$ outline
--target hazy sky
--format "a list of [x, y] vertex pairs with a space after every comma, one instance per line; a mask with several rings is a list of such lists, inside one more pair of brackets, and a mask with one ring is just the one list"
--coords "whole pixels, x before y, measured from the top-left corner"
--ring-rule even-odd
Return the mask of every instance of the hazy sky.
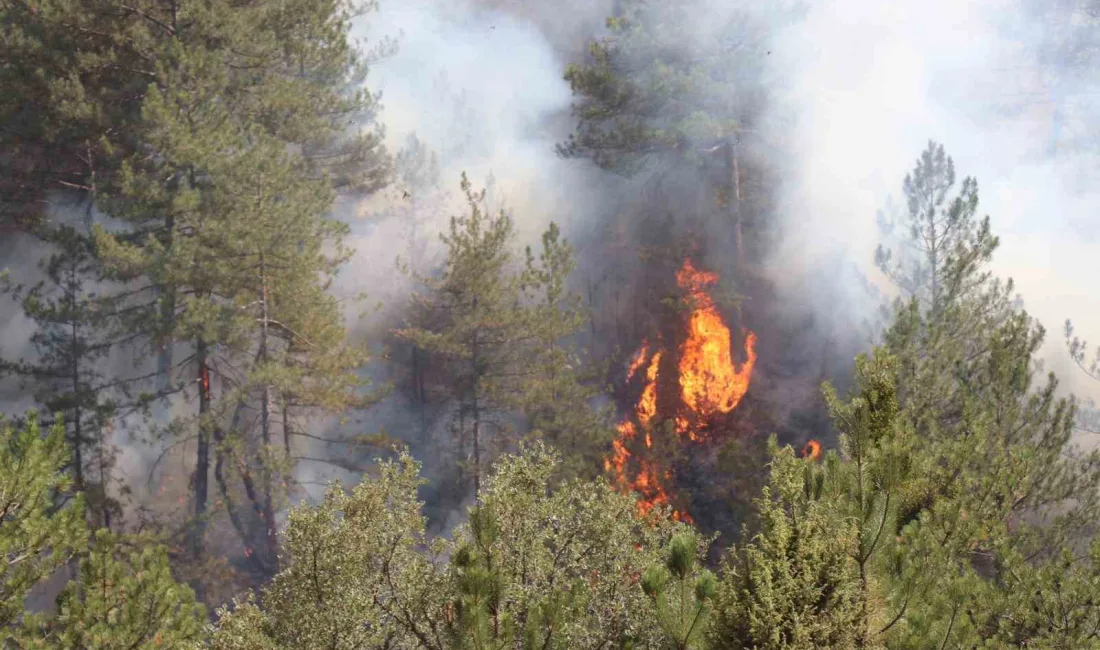
[[[779, 63], [794, 80], [788, 98], [798, 119], [793, 154], [797, 173], [783, 215], [792, 222], [790, 251], [810, 251], [826, 242], [851, 249], [857, 258], [868, 260], [875, 245], [873, 218], [890, 196], [901, 206], [901, 181], [930, 137], [941, 142], [955, 159], [958, 175], [978, 178], [982, 213], [988, 213], [1003, 244], [995, 259], [998, 273], [1014, 277], [1028, 308], [1050, 331], [1045, 352], [1052, 369], [1068, 371], [1061, 342], [1063, 319], [1072, 316], [1082, 334], [1100, 344], [1100, 198], [1094, 178], [1098, 170], [1096, 151], [1074, 150], [1055, 138], [1049, 78], [1054, 71], [1036, 66], [1032, 47], [1043, 34], [1037, 30], [1009, 30], [999, 23], [1015, 6], [1009, 2], [941, 0], [877, 2], [870, 0], [833, 0], [815, 3], [806, 20], [781, 41], [791, 46], [779, 50]], [[1095, 76], [1075, 81], [1065, 90], [1070, 102], [1094, 96], [1100, 87]], [[1063, 134], [1097, 127], [1095, 111], [1066, 115]], [[1080, 374], [1066, 372], [1066, 379], [1079, 391], [1100, 389], [1080, 381]], [[1026, 109], [1019, 115], [1004, 115], [1013, 105]]]

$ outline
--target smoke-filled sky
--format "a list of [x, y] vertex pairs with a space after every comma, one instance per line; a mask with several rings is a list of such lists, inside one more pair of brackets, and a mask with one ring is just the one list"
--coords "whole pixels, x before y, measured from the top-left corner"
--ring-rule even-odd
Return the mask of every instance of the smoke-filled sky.
[[[787, 278], [792, 297], [820, 310], [837, 310], [837, 305], [793, 292], [840, 253], [868, 275], [877, 238], [875, 215], [891, 201], [902, 206], [901, 182], [930, 138], [941, 142], [955, 159], [958, 175], [978, 178], [982, 212], [990, 214], [1002, 244], [995, 270], [1014, 278], [1028, 308], [1048, 327], [1047, 361], [1076, 392], [1096, 391], [1069, 367], [1062, 343], [1062, 321], [1072, 316], [1082, 334], [1100, 344], [1100, 261], [1100, 216], [1090, 174], [1096, 170], [1097, 154], [1072, 139], [1096, 126], [1096, 113], [1085, 104], [1100, 88], [1100, 77], [1039, 63], [1042, 44], [1062, 37], [1050, 23], [1027, 18], [1018, 0], [811, 0], [803, 20], [773, 32], [767, 69], [776, 110], [770, 125], [785, 174], [780, 214], [785, 232], [775, 263], [777, 279]], [[459, 169], [469, 169], [476, 184], [491, 170], [526, 237], [535, 234], [553, 217], [577, 237], [606, 205], [599, 201], [602, 179], [593, 180], [587, 162], [558, 160], [551, 147], [568, 131], [569, 88], [562, 78], [564, 66], [588, 37], [598, 32], [608, 3], [462, 2], [435, 0], [384, 1], [362, 32], [372, 39], [388, 34], [399, 38], [399, 52], [374, 67], [372, 85], [384, 92], [382, 120], [396, 149], [413, 130], [443, 154], [443, 182], [454, 185]], [[843, 279], [849, 308], [869, 305], [859, 284]], [[364, 233], [361, 244], [371, 251], [385, 250], [385, 228], [376, 229], [377, 238]], [[713, 15], [728, 14], [737, 2], [710, 0]], [[1056, 132], [1052, 100], [1057, 90], [1065, 107]], [[373, 252], [363, 271], [382, 264]]]
[[1100, 78], [1093, 74], [1076, 76], [1066, 69], [1039, 68], [1037, 51], [1051, 32], [1049, 26], [1022, 17], [1018, 3], [999, 0], [911, 0], [887, 2], [868, 0], [833, 0], [814, 4], [805, 21], [782, 37], [775, 53], [793, 80], [787, 97], [797, 121], [792, 154], [796, 175], [787, 192], [788, 252], [795, 255], [829, 244], [847, 248], [863, 264], [870, 260], [876, 241], [874, 215], [891, 197], [902, 206], [901, 181], [930, 137], [940, 142], [954, 158], [958, 175], [978, 178], [982, 214], [989, 214], [1002, 245], [996, 256], [996, 272], [1014, 278], [1028, 310], [1040, 319], [1049, 332], [1045, 355], [1050, 366], [1076, 391], [1097, 393], [1068, 366], [1062, 343], [1062, 322], [1072, 316], [1082, 334], [1100, 343], [1100, 193], [1089, 177], [1097, 172], [1097, 151], [1071, 146], [1074, 134], [1097, 129], [1096, 109], [1064, 112], [1060, 132], [1055, 130], [1050, 79], [1059, 77], [1067, 106], [1082, 105], [1100, 89]]

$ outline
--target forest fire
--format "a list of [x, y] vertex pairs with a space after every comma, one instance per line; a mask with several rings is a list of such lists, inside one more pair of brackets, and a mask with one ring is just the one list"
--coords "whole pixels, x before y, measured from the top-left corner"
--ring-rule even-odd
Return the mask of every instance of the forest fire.
[[821, 458], [822, 450], [822, 446], [820, 442], [815, 439], [810, 439], [805, 445], [802, 450], [802, 457], [816, 461]]
[[[746, 361], [739, 370], [735, 370], [731, 349], [730, 332], [705, 289], [717, 282], [717, 274], [697, 271], [687, 259], [676, 277], [680, 288], [686, 291], [694, 304], [689, 323], [688, 338], [682, 349], [679, 365], [679, 382], [682, 398], [691, 413], [703, 419], [708, 418], [717, 413], [727, 413], [735, 409], [747, 392], [756, 358], [755, 348], [756, 336], [752, 331], [745, 334]], [[677, 431], [695, 441], [698, 435], [697, 429], [688, 418], [680, 417], [677, 421]]]
[[[680, 440], [701, 441], [706, 424], [717, 415], [733, 412], [747, 392], [756, 360], [756, 334], [744, 329], [746, 361], [737, 369], [733, 357], [730, 331], [707, 290], [718, 281], [718, 274], [697, 270], [690, 259], [684, 262], [676, 277], [679, 286], [689, 300], [691, 312], [687, 320], [686, 337], [679, 347], [676, 366], [679, 408], [675, 416], [675, 432]], [[642, 431], [645, 448], [652, 448], [657, 415], [658, 379], [664, 350], [658, 349], [651, 354], [651, 346], [644, 342], [629, 364], [626, 381], [631, 381], [645, 367], [643, 389], [634, 407], [634, 414], [618, 424], [618, 437], [613, 443], [612, 453], [603, 463], [622, 489], [632, 489], [640, 494], [639, 512], [644, 515], [657, 505], [668, 505], [670, 500], [664, 484], [671, 472], [659, 472], [650, 461], [638, 458], [635, 478], [629, 478], [630, 445]], [[673, 517], [691, 523], [690, 514], [673, 510]]]

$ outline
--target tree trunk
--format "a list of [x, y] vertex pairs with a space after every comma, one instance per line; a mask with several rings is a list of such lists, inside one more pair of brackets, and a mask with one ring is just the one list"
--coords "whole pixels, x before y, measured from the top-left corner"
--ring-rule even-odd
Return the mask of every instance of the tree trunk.
[[290, 439], [291, 433], [291, 429], [289, 421], [289, 397], [283, 394], [281, 398], [282, 408], [282, 421], [284, 448], [286, 453], [289, 457], [291, 453], [291, 443]]
[[196, 463], [194, 478], [194, 525], [192, 530], [191, 549], [193, 556], [197, 559], [202, 556], [206, 521], [210, 444], [210, 427], [212, 423], [207, 420], [211, 406], [210, 389], [210, 376], [207, 357], [208, 351], [206, 342], [199, 338], [196, 342], [199, 390], [199, 424]]
[[480, 460], [481, 408], [479, 391], [480, 387], [480, 347], [476, 331], [473, 337], [471, 361], [473, 372], [471, 411], [473, 422], [473, 447], [474, 481], [475, 495], [480, 492], [480, 473], [481, 465]]
[[69, 284], [67, 295], [70, 323], [70, 360], [71, 386], [74, 402], [72, 422], [73, 426], [73, 456], [75, 488], [79, 491], [85, 490], [83, 459], [83, 440], [80, 381], [80, 369], [79, 328], [76, 315], [75, 276], [76, 270], [74, 266], [69, 269]]
[[[269, 556], [273, 561], [277, 556], [277, 546], [270, 463], [266, 456], [270, 451], [271, 441], [271, 409], [272, 401], [271, 386], [265, 383], [262, 389], [261, 422], [261, 431], [263, 450], [261, 458], [261, 481], [263, 493], [262, 516]], [[262, 368], [269, 362], [268, 340], [269, 336], [269, 297], [266, 279], [266, 269], [263, 254], [260, 258], [261, 290], [261, 333], [259, 355], [259, 363]]]
[[476, 397], [473, 404], [473, 444], [474, 484], [475, 494], [480, 493], [480, 470], [481, 466], [480, 457], [480, 433], [481, 427], [480, 408]]
[[[173, 353], [172, 337], [161, 336], [163, 332], [171, 328], [174, 321], [175, 311], [175, 296], [171, 289], [157, 286], [157, 294], [164, 294], [161, 299], [160, 320], [158, 327], [159, 348], [157, 358], [157, 370], [159, 377], [159, 391], [166, 391], [171, 381], [171, 373]], [[174, 217], [170, 214], [166, 219], [165, 250], [171, 250], [174, 233]]]
[[727, 158], [726, 163], [728, 175], [727, 190], [727, 209], [733, 233], [735, 260], [735, 266], [740, 272], [744, 267], [743, 225], [742, 204], [739, 163], [735, 137], [731, 136], [727, 142], [726, 151]]

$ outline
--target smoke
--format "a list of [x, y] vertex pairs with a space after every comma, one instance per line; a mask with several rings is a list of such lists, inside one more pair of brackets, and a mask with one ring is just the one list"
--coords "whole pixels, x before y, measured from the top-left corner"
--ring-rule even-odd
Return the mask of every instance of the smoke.
[[[785, 236], [775, 263], [777, 277], [790, 267], [803, 271], [788, 276], [791, 289], [829, 260], [840, 256], [874, 278], [870, 263], [877, 240], [875, 212], [901, 200], [901, 182], [930, 138], [942, 143], [954, 159], [959, 177], [974, 176], [978, 180], [982, 214], [990, 214], [994, 231], [1002, 239], [993, 269], [1000, 277], [1013, 277], [1028, 309], [1049, 331], [1043, 356], [1069, 389], [1094, 396], [1098, 390], [1071, 367], [1062, 342], [1062, 322], [1071, 316], [1087, 339], [1100, 340], [1100, 312], [1095, 275], [1100, 229], [1096, 186], [1082, 173], [1097, 169], [1097, 150], [1077, 135], [1097, 128], [1097, 111], [1087, 100], [1099, 90], [1100, 77], [1081, 74], [1050, 45], [1066, 42], [1075, 28], [1095, 50], [1097, 29], [1080, 26], [1089, 14], [1063, 1], [1058, 13], [1029, 17], [1024, 2], [997, 0], [907, 0], [886, 3], [867, 0], [832, 0], [812, 4], [804, 20], [777, 36], [773, 63], [790, 84], [773, 90], [793, 122], [784, 122], [790, 165], [781, 214]], [[846, 304], [864, 312], [875, 303], [857, 283], [843, 282], [840, 290]], [[817, 310], [836, 310], [836, 305], [818, 304]]]
[[[789, 8], [703, 0], [683, 31], [706, 36], [715, 24], [740, 13], [753, 25], [765, 25], [766, 60], [746, 63], [741, 52], [730, 53], [730, 66], [743, 66], [766, 91], [765, 112], [752, 139], [756, 162], [768, 165], [780, 199], [763, 217], [776, 220], [778, 232], [768, 274], [778, 289], [781, 318], [816, 322], [808, 340], [790, 344], [792, 356], [831, 338], [836, 364], [850, 365], [849, 350], [869, 343], [860, 325], [881, 303], [865, 282], [883, 285], [871, 263], [878, 240], [875, 213], [901, 200], [901, 181], [931, 137], [945, 145], [961, 176], [977, 177], [983, 205], [1002, 241], [994, 271], [1014, 278], [1028, 308], [1049, 330], [1043, 356], [1068, 389], [1087, 394], [1095, 388], [1071, 367], [1061, 339], [1061, 323], [1072, 316], [1082, 334], [1100, 341], [1100, 312], [1088, 272], [1100, 229], [1090, 210], [1096, 197], [1081, 175], [1096, 157], [1074, 134], [1096, 119], [1086, 99], [1097, 83], [1049, 54], [1051, 44], [1066, 40], [1066, 28], [1049, 14], [1034, 20], [1021, 0], [930, 1], [828, 0], [806, 4], [805, 14], [791, 25]], [[623, 237], [614, 213], [637, 208], [637, 187], [596, 171], [590, 163], [559, 159], [552, 150], [572, 129], [570, 92], [562, 77], [565, 66], [582, 55], [585, 42], [600, 36], [612, 3], [544, 3], [521, 0], [385, 2], [358, 26], [367, 41], [396, 36], [398, 51], [374, 66], [369, 84], [383, 93], [382, 123], [386, 125], [390, 150], [400, 150], [413, 133], [438, 154], [443, 199], [394, 213], [402, 193], [392, 192], [355, 207], [353, 243], [360, 250], [344, 280], [349, 286], [366, 287], [385, 304], [384, 317], [371, 319], [365, 336], [383, 334], [399, 320], [412, 286], [395, 273], [391, 259], [408, 255], [410, 214], [428, 243], [419, 271], [430, 270], [441, 258], [435, 235], [463, 208], [455, 191], [459, 172], [468, 171], [475, 187], [490, 185], [491, 203], [511, 210], [524, 243], [530, 243], [552, 218], [579, 247], [579, 289], [629, 282], [638, 265], [623, 258], [609, 271], [604, 237]], [[393, 403], [383, 420], [396, 432], [413, 413]], [[594, 309], [618, 310], [610, 292], [598, 293]]]
[[[541, 233], [551, 219], [568, 228], [592, 211], [590, 201], [598, 200], [589, 171], [556, 156], [553, 146], [567, 135], [572, 125], [568, 118], [572, 97], [563, 75], [567, 61], [537, 25], [519, 15], [475, 3], [414, 0], [406, 2], [383, 2], [379, 11], [361, 23], [361, 34], [372, 42], [388, 36], [397, 38], [397, 50], [373, 66], [369, 84], [383, 94], [380, 121], [386, 126], [390, 150], [400, 150], [413, 133], [438, 155], [442, 187], [456, 191], [460, 172], [466, 171], [476, 189], [489, 186], [491, 207], [507, 208], [515, 217], [521, 240], [529, 240]], [[453, 209], [461, 209], [461, 204], [453, 203], [440, 212], [439, 223], [445, 223]]]
[[[355, 255], [335, 286], [341, 295], [367, 294], [369, 312], [361, 319], [350, 313], [353, 332], [376, 348], [377, 363], [366, 371], [378, 387], [398, 379], [391, 371], [394, 366], [385, 357], [407, 353], [401, 349], [385, 349], [394, 328], [401, 326], [415, 282], [397, 269], [398, 259], [416, 273], [429, 274], [439, 269], [444, 252], [438, 236], [447, 230], [450, 218], [469, 211], [459, 190], [460, 175], [465, 171], [475, 191], [486, 189], [488, 209], [508, 211], [515, 223], [518, 246], [535, 245], [552, 220], [573, 240], [585, 239], [597, 213], [603, 211], [613, 195], [606, 188], [618, 181], [588, 167], [558, 157], [553, 147], [570, 133], [572, 94], [563, 77], [569, 49], [584, 45], [589, 33], [605, 19], [608, 8], [599, 3], [577, 3], [572, 12], [548, 11], [548, 5], [537, 3], [454, 2], [441, 0], [386, 1], [356, 24], [353, 36], [370, 46], [392, 37], [397, 47], [371, 67], [367, 86], [382, 95], [379, 122], [385, 126], [387, 149], [413, 161], [399, 161], [393, 186], [366, 200], [338, 206], [338, 214], [350, 224]], [[396, 390], [357, 424], [372, 432], [383, 431], [414, 446], [428, 476], [439, 477], [452, 461], [443, 450], [450, 442], [443, 410], [427, 415], [403, 392]], [[312, 485], [335, 476], [327, 470], [309, 466], [299, 468], [299, 478]], [[439, 175], [433, 180], [425, 168], [409, 169], [434, 155]], [[422, 157], [410, 156], [413, 137], [425, 151]]]

